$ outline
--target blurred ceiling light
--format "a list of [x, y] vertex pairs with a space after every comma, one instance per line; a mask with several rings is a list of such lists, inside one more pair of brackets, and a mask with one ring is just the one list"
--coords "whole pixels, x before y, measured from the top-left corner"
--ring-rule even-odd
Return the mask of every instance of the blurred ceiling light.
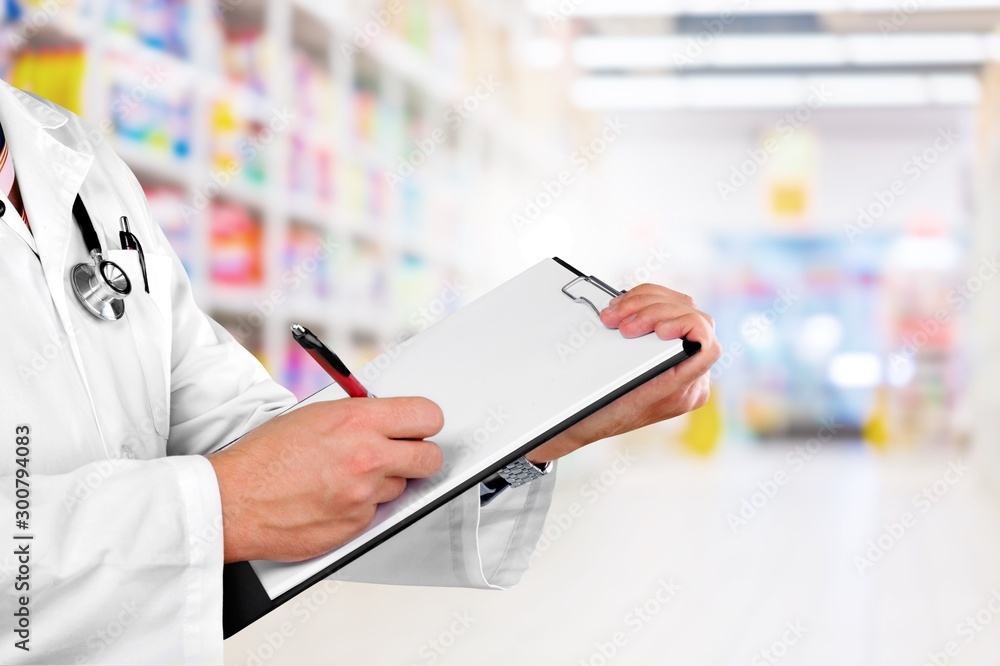
[[705, 15], [720, 15], [727, 12], [735, 14], [818, 14], [847, 12], [870, 13], [887, 13], [900, 12], [907, 17], [906, 7], [913, 3], [915, 11], [930, 12], [985, 10], [1000, 8], [1000, 0], [917, 0], [907, 4], [899, 0], [657, 0], [526, 0], [526, 6], [531, 13], [545, 15], [551, 12], [557, 15], [586, 18], [599, 17]]
[[977, 64], [1000, 59], [1000, 37], [992, 34], [958, 33], [913, 33], [909, 34], [894, 34], [890, 40], [880, 35], [848, 35], [843, 38], [847, 43], [848, 64], [871, 65], [915, 65], [938, 64], [956, 65]]
[[563, 47], [554, 39], [535, 37], [527, 40], [517, 47], [516, 56], [521, 64], [529, 68], [543, 70], [555, 69], [562, 64], [564, 53]]
[[657, 37], [585, 37], [575, 40], [572, 47], [573, 60], [581, 69], [597, 70], [620, 69], [667, 69], [678, 70], [709, 68], [739, 69], [768, 67], [785, 68], [922, 65], [979, 65], [988, 61], [1000, 60], [1000, 36], [974, 33], [914, 33], [893, 35], [889, 40], [878, 34], [827, 35], [743, 35], [723, 36], [702, 44], [692, 36], [681, 35]]
[[[577, 106], [587, 109], [688, 109], [720, 108], [787, 108], [809, 105], [813, 108], [948, 106], [968, 106], [978, 103], [981, 88], [977, 78], [971, 74], [862, 74], [833, 75], [657, 76], [624, 76], [598, 75], [581, 77], [572, 85], [571, 96]], [[819, 102], [815, 91], [826, 91], [830, 98]]]
[[[706, 50], [705, 57], [694, 58], [694, 64], [730, 68], [748, 68], [782, 66], [802, 67], [815, 66], [838, 66], [845, 63], [845, 46], [839, 37], [832, 35], [788, 35], [754, 36], [743, 35], [717, 38]], [[690, 37], [681, 37], [686, 45], [690, 45]]]
[[834, 385], [841, 388], [869, 388], [877, 386], [882, 380], [882, 364], [879, 357], [872, 353], [848, 352], [850, 353], [841, 353], [833, 357], [828, 367], [827, 379]]

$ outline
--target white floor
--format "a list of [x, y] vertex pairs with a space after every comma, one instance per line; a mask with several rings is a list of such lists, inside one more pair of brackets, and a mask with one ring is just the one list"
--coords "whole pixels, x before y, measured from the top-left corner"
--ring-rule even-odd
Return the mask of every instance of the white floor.
[[[671, 663], [687, 665], [776, 664], [820, 666], [1000, 664], [1000, 496], [988, 491], [973, 467], [961, 475], [948, 471], [960, 454], [878, 456], [859, 446], [829, 443], [800, 466], [786, 457], [792, 446], [770, 446], [700, 460], [656, 450], [649, 435], [605, 445], [564, 465], [543, 548], [519, 588], [507, 592], [343, 585], [307, 614], [277, 611], [226, 643], [226, 664], [388, 664], [490, 665], [503, 663], [586, 666]], [[616, 476], [609, 467], [617, 448], [633, 451], [639, 461]], [[728, 514], [738, 515], [743, 498], [761, 507], [734, 531]], [[881, 541], [884, 555], [866, 567], [872, 540]], [[566, 511], [573, 501], [583, 508], [575, 519]], [[925, 487], [936, 501], [914, 499]], [[600, 494], [590, 482], [604, 477]]]

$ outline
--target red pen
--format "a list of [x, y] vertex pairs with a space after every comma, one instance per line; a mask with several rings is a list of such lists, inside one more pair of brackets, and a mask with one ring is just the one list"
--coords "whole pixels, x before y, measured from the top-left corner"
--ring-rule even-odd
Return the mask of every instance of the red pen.
[[298, 324], [292, 324], [291, 331], [294, 339], [327, 373], [342, 388], [353, 398], [375, 397], [351, 373], [342, 360], [311, 332], [306, 328]]

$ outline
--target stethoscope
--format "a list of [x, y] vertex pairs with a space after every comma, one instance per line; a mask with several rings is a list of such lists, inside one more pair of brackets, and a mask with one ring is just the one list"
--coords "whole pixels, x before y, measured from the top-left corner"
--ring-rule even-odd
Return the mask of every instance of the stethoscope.
[[[76, 295], [85, 309], [98, 318], [110, 321], [120, 320], [125, 310], [125, 298], [132, 292], [132, 285], [127, 273], [116, 263], [106, 259], [97, 233], [82, 199], [77, 195], [73, 207], [73, 213], [91, 257], [91, 262], [78, 263], [71, 271], [71, 284]], [[119, 237], [122, 250], [137, 250], [146, 293], [150, 293], [142, 245], [130, 229], [127, 217], [121, 216]]]

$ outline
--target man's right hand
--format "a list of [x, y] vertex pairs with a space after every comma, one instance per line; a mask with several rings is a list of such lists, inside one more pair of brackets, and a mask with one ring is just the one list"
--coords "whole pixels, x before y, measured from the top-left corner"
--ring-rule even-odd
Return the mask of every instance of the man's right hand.
[[409, 398], [347, 399], [311, 404], [275, 418], [248, 433], [235, 444], [208, 457], [215, 470], [221, 494], [226, 562], [260, 559], [294, 562], [328, 552], [360, 534], [373, 518], [377, 505], [397, 498], [405, 489], [406, 479], [430, 477], [443, 465], [439, 446], [423, 439], [437, 434], [444, 425], [440, 407], [426, 398]]

